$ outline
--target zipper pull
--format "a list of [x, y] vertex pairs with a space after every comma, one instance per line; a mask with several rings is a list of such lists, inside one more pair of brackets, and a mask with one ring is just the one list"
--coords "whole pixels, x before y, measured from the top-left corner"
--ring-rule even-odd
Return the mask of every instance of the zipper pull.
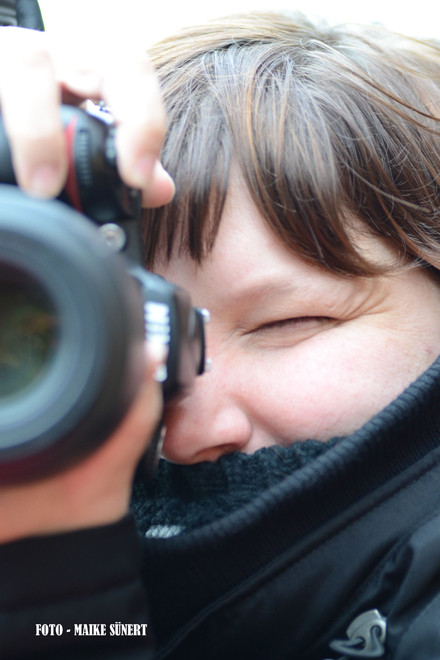
[[376, 658], [381, 657], [385, 654], [385, 650], [384, 646], [386, 637], [386, 619], [377, 609], [372, 609], [361, 614], [355, 618], [346, 630], [348, 640], [333, 640], [329, 645], [332, 650], [345, 655], [339, 660], [345, 660], [349, 658]]

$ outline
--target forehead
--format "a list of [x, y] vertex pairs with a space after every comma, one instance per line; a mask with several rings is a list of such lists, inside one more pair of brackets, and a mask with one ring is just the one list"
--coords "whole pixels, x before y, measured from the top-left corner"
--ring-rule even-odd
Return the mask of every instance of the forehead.
[[[187, 254], [182, 256], [176, 250], [170, 261], [158, 263], [157, 271], [170, 280], [187, 288], [200, 299], [193, 302], [213, 308], [219, 304], [244, 306], [274, 304], [293, 297], [304, 300], [322, 295], [331, 298], [353, 290], [350, 283], [355, 279], [365, 281], [365, 286], [370, 286], [366, 278], [354, 278], [332, 272], [307, 262], [296, 252], [285, 245], [268, 226], [253, 200], [240, 174], [235, 170], [227, 195], [218, 233], [213, 249], [200, 265]], [[365, 252], [368, 259], [379, 264], [391, 265], [394, 260], [393, 250], [381, 239], [371, 236], [360, 221], [354, 220], [351, 227], [353, 238], [361, 252]]]

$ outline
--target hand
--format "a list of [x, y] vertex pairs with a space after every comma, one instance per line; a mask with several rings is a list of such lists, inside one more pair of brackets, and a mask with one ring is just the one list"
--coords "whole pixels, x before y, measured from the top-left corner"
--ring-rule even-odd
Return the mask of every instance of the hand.
[[[174, 192], [173, 182], [161, 167], [158, 160], [165, 129], [165, 116], [157, 82], [147, 57], [143, 52], [130, 53], [96, 48], [92, 51], [77, 43], [60, 45], [52, 41], [47, 34], [19, 28], [0, 27], [0, 103], [6, 130], [10, 141], [15, 173], [19, 183], [28, 193], [42, 197], [56, 196], [63, 187], [67, 169], [67, 156], [59, 109], [61, 102], [78, 102], [88, 98], [102, 99], [111, 109], [117, 125], [116, 145], [121, 176], [127, 184], [143, 190], [145, 204], [160, 205], [170, 201]], [[127, 512], [133, 475], [137, 464], [158, 422], [161, 409], [161, 391], [153, 376], [159, 361], [150, 355], [145, 368], [144, 382], [128, 414], [109, 439], [92, 454], [77, 465], [40, 481], [0, 488], [0, 543], [38, 534], [47, 534], [115, 522]]]
[[174, 193], [174, 184], [159, 162], [159, 155], [166, 128], [165, 114], [157, 81], [147, 56], [143, 51], [128, 52], [110, 47], [89, 47], [73, 42], [60, 44], [45, 33], [13, 27], [0, 27], [0, 103], [6, 130], [10, 140], [15, 173], [20, 186], [31, 194], [42, 197], [56, 196], [64, 185], [67, 169], [67, 154], [59, 110], [60, 102], [79, 102], [85, 99], [102, 99], [111, 109], [117, 125], [116, 145], [120, 174], [127, 184], [143, 190], [144, 205], [159, 206], [170, 201]]
[[0, 544], [29, 536], [55, 533], [112, 523], [123, 517], [128, 509], [134, 471], [159, 421], [162, 408], [161, 388], [154, 379], [154, 373], [165, 356], [159, 356], [149, 346], [143, 382], [136, 398], [124, 420], [107, 441], [81, 462], [66, 470], [39, 481], [10, 486], [0, 487]]

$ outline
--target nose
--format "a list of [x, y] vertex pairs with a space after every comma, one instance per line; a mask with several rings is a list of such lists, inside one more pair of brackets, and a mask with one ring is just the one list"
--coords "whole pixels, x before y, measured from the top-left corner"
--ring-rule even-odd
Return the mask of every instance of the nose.
[[205, 461], [215, 461], [222, 455], [236, 451], [245, 452], [252, 438], [252, 422], [246, 410], [246, 397], [240, 386], [221, 376], [221, 366], [217, 363], [209, 372], [198, 378], [191, 392], [176, 402], [168, 404], [165, 414], [166, 433], [163, 450], [164, 456], [170, 460], [178, 463], [189, 464]]

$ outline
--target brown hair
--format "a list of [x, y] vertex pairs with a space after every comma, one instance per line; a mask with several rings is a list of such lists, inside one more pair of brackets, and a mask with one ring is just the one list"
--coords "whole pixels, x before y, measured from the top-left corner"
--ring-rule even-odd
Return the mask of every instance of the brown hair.
[[201, 262], [213, 247], [227, 190], [231, 163], [238, 163], [253, 199], [272, 231], [296, 254], [321, 267], [352, 275], [371, 275], [379, 269], [362, 258], [353, 241], [349, 217], [361, 218], [370, 231], [389, 240], [402, 260], [440, 267], [439, 175], [440, 171], [440, 50], [436, 45], [400, 37], [379, 28], [315, 26], [302, 16], [256, 12], [248, 15], [238, 15], [187, 30], [157, 45], [151, 53], [159, 75], [169, 119], [169, 129], [163, 152], [163, 164], [176, 181], [176, 197], [169, 206], [144, 212], [146, 262], [151, 268], [158, 253], [169, 258], [174, 248]]

